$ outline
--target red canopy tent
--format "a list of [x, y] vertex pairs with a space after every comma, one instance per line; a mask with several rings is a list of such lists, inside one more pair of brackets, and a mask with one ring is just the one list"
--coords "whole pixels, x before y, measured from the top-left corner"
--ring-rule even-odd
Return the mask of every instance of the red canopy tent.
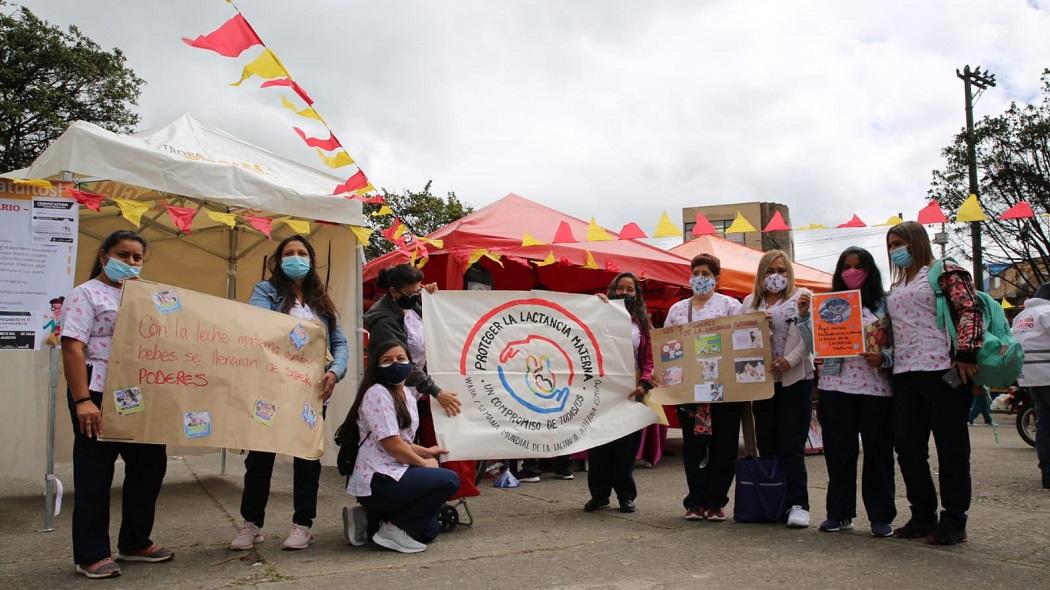
[[[758, 264], [764, 252], [744, 246], [714, 235], [704, 235], [671, 249], [671, 252], [689, 260], [701, 253], [709, 253], [719, 258], [722, 267], [719, 285], [719, 290], [740, 297], [747, 296], [752, 290]], [[795, 262], [794, 267], [796, 284], [816, 292], [826, 292], [831, 290], [832, 275], [827, 273]]]

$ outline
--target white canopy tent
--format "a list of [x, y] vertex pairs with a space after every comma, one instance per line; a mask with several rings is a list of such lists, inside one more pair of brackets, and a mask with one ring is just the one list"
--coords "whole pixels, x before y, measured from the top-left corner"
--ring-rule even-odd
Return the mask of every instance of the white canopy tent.
[[[144, 278], [246, 302], [255, 283], [263, 278], [264, 266], [278, 240], [293, 233], [285, 224], [274, 223], [272, 239], [239, 221], [234, 228], [207, 218], [206, 211], [275, 218], [283, 216], [329, 223], [313, 223], [310, 238], [318, 253], [318, 268], [341, 314], [340, 320], [352, 343], [347, 378], [338, 386], [328, 412], [328, 441], [351, 404], [360, 368], [361, 351], [359, 338], [361, 255], [353, 233], [340, 225], [363, 225], [361, 203], [330, 194], [344, 179], [292, 161], [184, 116], [165, 126], [130, 136], [115, 134], [90, 123], [76, 122], [26, 169], [2, 175], [6, 177], [76, 182], [80, 189], [114, 198], [159, 202], [200, 209], [190, 233], [179, 232], [161, 206], [144, 214], [140, 231], [152, 244], [143, 273]], [[0, 351], [0, 370], [14, 418], [0, 432], [0, 445], [9, 452], [0, 454], [0, 472], [6, 477], [39, 478], [47, 454], [48, 380], [48, 352]], [[115, 229], [134, 229], [111, 201], [105, 201], [100, 213], [81, 207], [76, 283], [86, 280], [101, 240]], [[67, 461], [70, 455], [72, 435], [61, 385], [58, 392], [57, 461]], [[326, 464], [335, 464], [331, 450], [324, 458]]]

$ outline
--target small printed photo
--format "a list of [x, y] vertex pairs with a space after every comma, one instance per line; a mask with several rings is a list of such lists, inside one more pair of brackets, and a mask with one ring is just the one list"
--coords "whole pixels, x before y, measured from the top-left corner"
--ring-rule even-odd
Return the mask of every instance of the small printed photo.
[[703, 383], [694, 386], [694, 398], [696, 402], [702, 403], [721, 402], [725, 400], [724, 389], [724, 384], [720, 383]]
[[720, 364], [722, 357], [709, 357], [697, 359], [700, 366], [700, 375], [702, 381], [716, 381], [720, 379]]
[[118, 415], [125, 415], [143, 411], [144, 409], [142, 395], [140, 388], [136, 387], [114, 391], [114, 397], [116, 409]]
[[684, 357], [684, 348], [682, 342], [679, 340], [671, 340], [664, 344], [661, 350], [661, 362], [669, 362], [678, 360]]
[[737, 383], [761, 383], [766, 381], [766, 372], [763, 358], [746, 358], [744, 359], [738, 359], [734, 361], [734, 365]]
[[722, 354], [722, 342], [720, 334], [697, 335], [694, 342], [695, 348], [695, 354], [699, 355]]
[[165, 290], [154, 293], [152, 297], [155, 307], [160, 314], [167, 314], [176, 312], [182, 308], [180, 298], [175, 290]]
[[680, 367], [669, 367], [664, 370], [660, 377], [660, 384], [664, 387], [672, 387], [680, 385], [683, 381], [683, 369]]
[[311, 430], [316, 429], [318, 422], [318, 412], [311, 406], [309, 402], [304, 402], [303, 408], [301, 413], [301, 417]]
[[297, 350], [301, 350], [308, 343], [309, 339], [305, 326], [299, 322], [293, 329], [289, 335], [291, 341]]
[[188, 438], [201, 438], [209, 436], [211, 432], [211, 421], [210, 412], [205, 411], [199, 412], [187, 412], [183, 414], [184, 435]]
[[263, 400], [257, 400], [253, 413], [253, 419], [258, 422], [267, 426], [271, 426], [277, 409], [274, 403]]
[[732, 335], [733, 349], [738, 350], [760, 349], [763, 348], [763, 342], [762, 333], [759, 328], [748, 328], [744, 329], [734, 330]]
[[845, 322], [851, 315], [852, 311], [850, 303], [847, 299], [840, 297], [832, 297], [822, 302], [817, 313], [823, 321], [830, 324], [840, 324]]

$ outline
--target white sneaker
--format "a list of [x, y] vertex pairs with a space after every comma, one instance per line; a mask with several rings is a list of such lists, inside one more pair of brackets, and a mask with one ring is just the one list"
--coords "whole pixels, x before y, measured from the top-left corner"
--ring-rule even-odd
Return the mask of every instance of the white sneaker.
[[796, 505], [792, 506], [788, 514], [787, 526], [791, 528], [806, 528], [810, 526], [810, 512], [797, 505]]
[[367, 513], [363, 506], [357, 505], [355, 506], [345, 506], [342, 511], [343, 521], [344, 536], [348, 543], [354, 546], [361, 546], [367, 544]]
[[385, 548], [404, 553], [418, 553], [426, 550], [426, 545], [415, 540], [403, 530], [391, 523], [385, 521], [372, 538], [373, 542]]
[[293, 523], [292, 528], [289, 535], [283, 544], [283, 548], [287, 550], [299, 550], [308, 548], [315, 540], [310, 528]]
[[261, 529], [253, 523], [245, 521], [241, 526], [238, 535], [231, 543], [229, 547], [233, 550], [243, 551], [250, 549], [256, 544], [262, 543], [264, 539]]

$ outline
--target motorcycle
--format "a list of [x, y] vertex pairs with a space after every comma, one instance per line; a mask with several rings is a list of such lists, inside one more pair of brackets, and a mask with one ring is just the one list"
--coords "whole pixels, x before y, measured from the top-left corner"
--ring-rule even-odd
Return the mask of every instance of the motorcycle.
[[1007, 403], [1009, 410], [1017, 415], [1016, 426], [1019, 435], [1029, 446], [1036, 447], [1036, 414], [1033, 400], [1027, 388], [1018, 387], [1011, 389]]

